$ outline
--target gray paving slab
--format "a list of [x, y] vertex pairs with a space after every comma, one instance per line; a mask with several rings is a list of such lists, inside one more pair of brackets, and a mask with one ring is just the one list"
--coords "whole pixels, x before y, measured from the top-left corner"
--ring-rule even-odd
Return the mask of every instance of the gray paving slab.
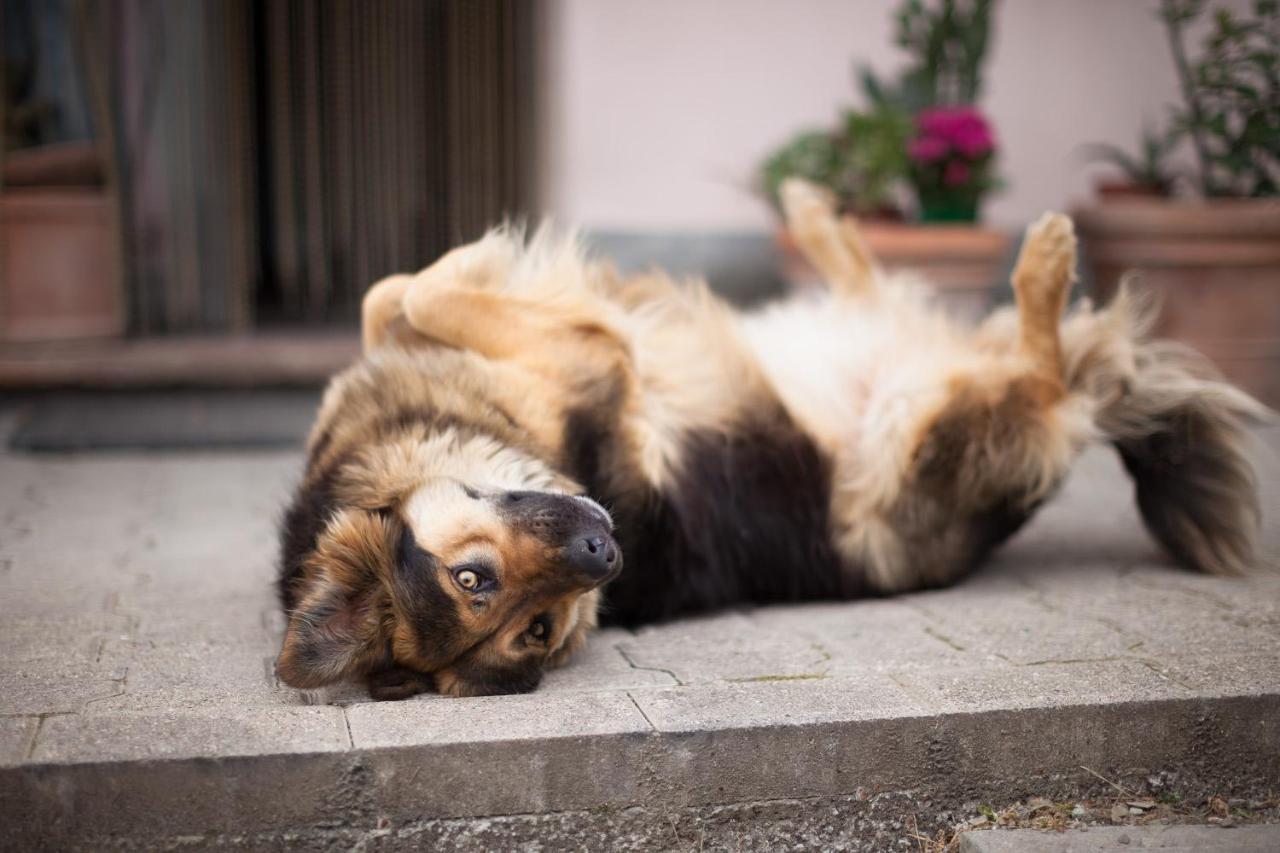
[[15, 716], [11, 717], [0, 717], [0, 766], [14, 765], [24, 761], [30, 751], [36, 730], [39, 724], [39, 718], [34, 716]]
[[[358, 748], [496, 741], [538, 740], [649, 732], [652, 728], [625, 692], [616, 695], [559, 693], [547, 696], [535, 694], [501, 697], [478, 697], [455, 700], [426, 694], [401, 703], [364, 703], [347, 707], [346, 714], [353, 744]], [[503, 721], [501, 727], [494, 729], [497, 720]]]
[[903, 688], [935, 710], [967, 711], [1108, 704], [1175, 698], [1191, 698], [1193, 692], [1167, 675], [1140, 662], [1128, 660], [1102, 660], [1014, 667], [957, 668], [944, 671], [916, 671], [899, 673], [896, 678]]
[[741, 681], [824, 676], [828, 672], [831, 656], [821, 645], [792, 631], [756, 624], [744, 613], [729, 613], [692, 618], [656, 627], [641, 628], [633, 638], [620, 641], [617, 646], [633, 667], [669, 673], [682, 685], [715, 681]]
[[1166, 658], [1148, 662], [1152, 669], [1200, 696], [1266, 695], [1276, 691], [1276, 673], [1280, 671], [1280, 650], [1262, 648], [1256, 653], [1248, 652], [1232, 656], [1214, 655]]
[[633, 666], [620, 647], [633, 636], [630, 632], [619, 629], [604, 629], [596, 632], [587, 646], [578, 653], [571, 665], [547, 673], [538, 691], [543, 692], [568, 692], [621, 691], [678, 685], [675, 675], [663, 670]]
[[897, 600], [866, 600], [847, 602], [821, 602], [756, 609], [747, 614], [749, 620], [771, 635], [786, 634], [808, 642], [811, 648], [827, 656], [816, 669], [830, 676], [848, 675], [964, 665], [973, 659], [967, 650], [959, 648], [939, 628], [936, 621], [916, 608]]
[[1033, 830], [996, 830], [967, 833], [961, 836], [959, 847], [961, 853], [1091, 853], [1128, 853], [1135, 850], [1160, 850], [1169, 853], [1271, 853], [1280, 849], [1280, 825], [1241, 826], [1226, 828], [1212, 826], [1170, 825], [1134, 827], [1093, 827], [1085, 831], [1049, 832]]
[[43, 719], [29, 763], [78, 763], [188, 758], [223, 758], [267, 754], [328, 752], [346, 750], [350, 745], [342, 709], [334, 707], [245, 707], [225, 703], [215, 708], [142, 711], [131, 710], [58, 715]]
[[744, 682], [696, 685], [659, 690], [632, 691], [632, 697], [656, 730], [663, 732], [694, 732], [753, 727], [765, 724], [772, 726], [796, 726], [830, 722], [902, 717], [926, 714], [927, 708], [888, 676], [868, 674], [860, 677], [826, 678], [781, 678]]
[[93, 702], [121, 695], [125, 692], [125, 682], [128, 666], [108, 667], [96, 662], [82, 662], [74, 659], [66, 662], [42, 660], [26, 663], [7, 661], [0, 671], [0, 715], [66, 714], [80, 711]]

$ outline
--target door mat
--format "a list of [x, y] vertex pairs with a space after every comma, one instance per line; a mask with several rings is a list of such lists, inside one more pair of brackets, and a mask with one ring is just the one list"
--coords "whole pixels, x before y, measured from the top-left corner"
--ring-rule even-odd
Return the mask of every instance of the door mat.
[[281, 389], [277, 390], [235, 390], [60, 392], [32, 397], [20, 402], [9, 444], [12, 449], [36, 452], [302, 447], [320, 401], [320, 390]]

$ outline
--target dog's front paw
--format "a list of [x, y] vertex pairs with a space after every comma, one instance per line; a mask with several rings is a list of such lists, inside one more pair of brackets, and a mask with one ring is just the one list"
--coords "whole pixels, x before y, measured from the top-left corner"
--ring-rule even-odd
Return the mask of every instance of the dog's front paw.
[[369, 674], [366, 679], [370, 696], [375, 700], [388, 701], [404, 699], [420, 693], [430, 691], [433, 685], [430, 676], [408, 669], [397, 667]]
[[792, 177], [784, 180], [779, 187], [779, 195], [788, 227], [794, 229], [810, 228], [835, 218], [835, 200], [833, 195], [828, 191], [803, 179]]

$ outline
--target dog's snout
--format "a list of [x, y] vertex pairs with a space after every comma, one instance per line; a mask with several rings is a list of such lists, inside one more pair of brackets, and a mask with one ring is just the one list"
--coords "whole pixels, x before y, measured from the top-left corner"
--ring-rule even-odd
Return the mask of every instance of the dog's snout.
[[620, 564], [619, 549], [610, 537], [597, 534], [591, 534], [577, 537], [568, 550], [567, 561], [570, 567], [592, 584], [600, 583], [614, 576]]

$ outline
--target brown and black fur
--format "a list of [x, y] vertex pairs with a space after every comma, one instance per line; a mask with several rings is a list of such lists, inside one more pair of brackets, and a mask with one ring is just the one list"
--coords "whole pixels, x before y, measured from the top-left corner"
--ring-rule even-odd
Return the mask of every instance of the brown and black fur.
[[[1180, 561], [1207, 572], [1239, 573], [1252, 565], [1257, 492], [1244, 448], [1246, 422], [1265, 410], [1212, 375], [1196, 357], [1144, 337], [1148, 314], [1126, 292], [1103, 311], [1081, 306], [1062, 317], [1076, 259], [1071, 221], [1048, 214], [1031, 228], [1012, 279], [1018, 304], [969, 332], [947, 321], [912, 283], [880, 272], [851, 220], [839, 220], [818, 191], [794, 182], [784, 189], [789, 228], [832, 290], [820, 299], [795, 298], [752, 315], [738, 315], [697, 285], [679, 285], [658, 274], [623, 280], [602, 264], [584, 261], [573, 244], [497, 231], [413, 276], [395, 276], [372, 287], [364, 306], [365, 359], [332, 381], [310, 442], [306, 476], [283, 523], [280, 592], [291, 621], [277, 668], [285, 681], [301, 688], [363, 677], [376, 697], [393, 698], [432, 688], [455, 695], [526, 691], [581, 643], [597, 619], [634, 625], [736, 604], [835, 598], [910, 590], [951, 582], [975, 566], [1050, 498], [1083, 445], [1098, 440], [1114, 443], [1135, 481], [1139, 506], [1151, 531]], [[481, 565], [490, 587], [464, 589]]]

